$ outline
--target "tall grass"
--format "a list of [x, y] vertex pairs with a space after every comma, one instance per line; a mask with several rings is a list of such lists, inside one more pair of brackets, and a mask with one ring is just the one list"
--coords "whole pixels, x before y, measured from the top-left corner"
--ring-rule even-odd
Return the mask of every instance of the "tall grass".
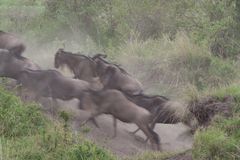
[[147, 92], [164, 94], [173, 96], [182, 97], [183, 90], [189, 85], [196, 86], [197, 90], [203, 90], [207, 88], [219, 87], [230, 84], [233, 80], [237, 78], [239, 72], [236, 68], [237, 64], [229, 60], [224, 60], [211, 55], [210, 51], [206, 48], [200, 47], [191, 42], [186, 33], [180, 31], [176, 36], [176, 40], [170, 40], [167, 36], [161, 39], [149, 39], [145, 41], [142, 41], [137, 38], [127, 42], [118, 48], [118, 50], [110, 50], [108, 53], [133, 74], [143, 83]]

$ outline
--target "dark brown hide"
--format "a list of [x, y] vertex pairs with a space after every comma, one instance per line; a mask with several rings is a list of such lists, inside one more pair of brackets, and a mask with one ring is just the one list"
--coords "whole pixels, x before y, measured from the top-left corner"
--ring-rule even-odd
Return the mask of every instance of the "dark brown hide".
[[105, 88], [110, 89], [116, 89], [129, 94], [136, 95], [142, 93], [143, 89], [142, 90], [142, 85], [138, 80], [134, 78], [124, 70], [120, 68], [115, 65], [112, 65], [104, 62], [104, 61], [97, 59], [95, 59], [96, 65], [96, 70], [97, 74], [104, 85]]
[[23, 42], [23, 41], [19, 39], [16, 35], [2, 31], [0, 31], [0, 48], [2, 49], [6, 49], [10, 51], [10, 53], [11, 53], [18, 57], [19, 56], [21, 56], [23, 52], [24, 52], [26, 47]]
[[[60, 72], [53, 70], [30, 70], [28, 69], [21, 72], [19, 80], [23, 85], [25, 87], [35, 92], [38, 96], [49, 97], [57, 99], [68, 100], [81, 97], [84, 91], [93, 90], [97, 90], [97, 89], [93, 87], [93, 85], [85, 81], [64, 77]], [[101, 89], [101, 86], [98, 88]]]
[[93, 77], [96, 77], [94, 61], [90, 60], [92, 59], [88, 57], [80, 54], [76, 54], [69, 52], [64, 51], [63, 49], [59, 49], [55, 55], [55, 68], [58, 68], [65, 65], [73, 72], [75, 78], [88, 81], [91, 81]]
[[[150, 140], [151, 144], [153, 145], [155, 149], [159, 149], [160, 148], [159, 143], [159, 138], [157, 134], [150, 128], [149, 124], [152, 120], [152, 116], [147, 110], [143, 108], [138, 106], [127, 99], [120, 91], [116, 90], [112, 90], [108, 89], [110, 90], [104, 90], [96, 92], [85, 93], [85, 94], [82, 100], [82, 103], [80, 103], [80, 109], [83, 109], [88, 111], [91, 113], [91, 117], [88, 119], [91, 119], [101, 114], [110, 114], [115, 118], [127, 123], [135, 123], [146, 135]], [[114, 120], [114, 135], [116, 135], [116, 120]]]
[[18, 80], [19, 73], [25, 69], [30, 69], [34, 70], [39, 69], [41, 68], [39, 66], [28, 59], [24, 57], [21, 56], [17, 57], [12, 54], [10, 54], [8, 50], [6, 50], [0, 49], [0, 75], [1, 77], [5, 77], [12, 78]]
[[169, 109], [165, 107], [166, 103], [170, 100], [169, 99], [163, 96], [156, 95], [154, 96], [150, 96], [145, 94], [135, 95], [131, 95], [125, 94], [128, 99], [137, 105], [142, 107], [146, 109], [156, 118], [155, 122], [158, 123], [170, 124], [174, 124], [180, 122], [180, 118], [174, 116], [174, 111], [171, 110], [173, 109]]

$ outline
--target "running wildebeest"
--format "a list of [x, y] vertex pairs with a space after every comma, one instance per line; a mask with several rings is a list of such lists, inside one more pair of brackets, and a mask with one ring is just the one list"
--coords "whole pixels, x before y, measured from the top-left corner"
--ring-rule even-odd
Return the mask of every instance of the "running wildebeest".
[[83, 79], [85, 78], [86, 80], [96, 76], [100, 77], [101, 82], [103, 83], [105, 88], [111, 89], [115, 89], [131, 94], [136, 95], [141, 93], [142, 91], [142, 85], [138, 80], [134, 78], [123, 69], [117, 65], [108, 62], [102, 59], [106, 57], [106, 55], [98, 54], [93, 57], [92, 58], [81, 54], [74, 54], [67, 52], [66, 52], [61, 49], [59, 49], [55, 56], [55, 67], [58, 68], [63, 65], [67, 65], [69, 69], [73, 72], [76, 78]]
[[19, 75], [19, 73], [25, 69], [29, 69], [36, 70], [41, 68], [39, 66], [28, 59], [24, 57], [20, 56], [17, 57], [12, 54], [7, 50], [3, 49], [0, 49], [0, 77], [6, 77], [14, 79], [18, 81]]
[[[84, 91], [95, 90], [99, 90], [102, 88], [102, 84], [96, 80], [95, 80], [91, 83], [81, 80], [64, 77], [60, 72], [53, 70], [33, 70], [27, 69], [23, 71], [22, 71], [19, 79], [21, 84], [28, 89], [36, 94], [36, 99], [43, 97], [52, 98], [55, 103], [56, 103], [56, 99], [66, 100], [70, 100], [74, 98], [78, 98], [81, 102], [81, 96], [83, 95]], [[95, 119], [91, 119], [96, 126], [99, 127]]]
[[[131, 101], [137, 105], [144, 108], [150, 112], [153, 116], [154, 118], [151, 124], [151, 128], [154, 129], [156, 123], [173, 124], [177, 124], [175, 123], [181, 122], [181, 117], [175, 113], [177, 111], [173, 110], [176, 108], [172, 108], [171, 103], [171, 101], [167, 98], [163, 96], [157, 96], [159, 95], [154, 96], [150, 96], [145, 94], [133, 95], [125, 94], [126, 97]], [[137, 130], [132, 133], [136, 133], [139, 129], [137, 129]]]
[[19, 56], [21, 56], [24, 51], [26, 47], [23, 42], [23, 41], [19, 39], [16, 35], [2, 31], [0, 31], [0, 48], [2, 49], [6, 49], [10, 51], [10, 53], [11, 53], [18, 57]]
[[[163, 96], [157, 96], [159, 95], [151, 96], [145, 94], [135, 95], [129, 95], [125, 94], [126, 97], [131, 101], [137, 105], [144, 108], [149, 111], [152, 115], [154, 117], [152, 122], [151, 123], [151, 127], [153, 130], [156, 124], [157, 123], [170, 124], [174, 124], [182, 122], [184, 124], [191, 128], [193, 127], [190, 121], [191, 116], [192, 116], [186, 105], [184, 105], [178, 102], [169, 100], [169, 99]], [[135, 134], [139, 129], [138, 127], [138, 129], [131, 133]], [[146, 142], [148, 139], [147, 137]], [[194, 120], [194, 119], [195, 118], [191, 119]]]
[[35, 70], [27, 69], [23, 71], [22, 71], [19, 77], [19, 79], [23, 86], [33, 91], [35, 91], [38, 97], [42, 96], [43, 97], [50, 97], [56, 99], [66, 100], [70, 100], [74, 98], [80, 98], [84, 91], [93, 90], [99, 90], [102, 88], [101, 83], [93, 82], [91, 83], [81, 80], [65, 77], [59, 72], [55, 70]]
[[59, 49], [55, 55], [55, 59], [54, 64], [55, 68], [59, 68], [64, 66], [65, 64], [73, 73], [75, 78], [87, 81], [91, 81], [93, 77], [96, 77], [95, 68], [95, 62], [89, 57], [82, 55], [64, 51], [63, 49]]
[[137, 79], [133, 77], [123, 69], [123, 68], [116, 64], [110, 63], [104, 59], [107, 56], [100, 54], [98, 54], [92, 57], [92, 58], [96, 63], [96, 71], [102, 82], [105, 87], [105, 88], [112, 89], [116, 89], [128, 94], [135, 95], [142, 93], [143, 89], [142, 90], [142, 85]]
[[92, 119], [101, 114], [110, 114], [113, 116], [114, 122], [114, 136], [116, 136], [116, 132], [117, 124], [116, 119], [118, 119], [124, 122], [129, 123], [135, 123], [145, 134], [150, 140], [151, 144], [152, 144], [153, 148], [158, 150], [160, 149], [159, 140], [158, 134], [154, 132], [149, 125], [152, 121], [153, 118], [150, 112], [143, 108], [138, 106], [132, 102], [127, 99], [123, 94], [123, 93], [117, 90], [110, 89], [104, 90], [106, 89], [99, 91], [94, 91], [86, 92], [83, 97], [81, 102], [80, 100], [79, 108], [87, 111], [91, 113], [91, 116], [87, 120], [82, 123], [82, 125], [86, 123], [88, 120]]

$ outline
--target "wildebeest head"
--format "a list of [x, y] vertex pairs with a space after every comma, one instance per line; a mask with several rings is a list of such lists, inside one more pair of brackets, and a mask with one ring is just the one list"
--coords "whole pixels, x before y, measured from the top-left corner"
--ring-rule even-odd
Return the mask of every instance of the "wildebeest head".
[[142, 84], [136, 79], [129, 74], [120, 66], [116, 64], [112, 63], [109, 62], [102, 58], [100, 57], [103, 55], [97, 55], [93, 57], [93, 58], [96, 63], [96, 72], [99, 77], [104, 85], [105, 88], [117, 89], [122, 91], [130, 93], [136, 95], [142, 92]]
[[109, 86], [111, 79], [116, 72], [116, 68], [113, 66], [107, 66], [104, 72], [103, 71], [101, 76], [100, 74], [100, 78], [102, 83], [105, 87], [106, 88], [112, 88]]
[[72, 71], [74, 75], [74, 77], [79, 79], [89, 81], [91, 78], [96, 77], [95, 68], [95, 61], [91, 58], [85, 55], [78, 53], [77, 54], [75, 53], [67, 52], [62, 49], [59, 49], [55, 55], [55, 60], [54, 64], [56, 68], [62, 67], [62, 66], [66, 65], [66, 67]]
[[9, 50], [9, 52], [18, 57], [20, 57], [22, 53], [22, 51], [23, 53], [26, 47], [23, 42], [23, 41], [19, 39], [16, 35], [2, 31], [0, 31], [0, 47], [1, 49], [5, 49]]
[[28, 59], [24, 57], [21, 56], [17, 57], [13, 54], [12, 54], [7, 50], [0, 49], [0, 76], [2, 76], [15, 79], [17, 80], [18, 78], [18, 74], [23, 70], [27, 68], [32, 69], [40, 69], [40, 67], [39, 66]]

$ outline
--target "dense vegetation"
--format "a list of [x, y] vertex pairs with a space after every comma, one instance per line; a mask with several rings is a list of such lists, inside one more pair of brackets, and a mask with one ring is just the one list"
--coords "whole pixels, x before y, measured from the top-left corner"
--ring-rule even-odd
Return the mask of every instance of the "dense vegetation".
[[[217, 117], [209, 128], [196, 132], [193, 153], [193, 157], [198, 160], [213, 159], [240, 159], [240, 135], [239, 131], [240, 125], [240, 90], [239, 85], [240, 75], [239, 64], [240, 42], [240, 2], [236, 0], [183, 0], [179, 1], [169, 0], [110, 0], [48, 0], [44, 1], [36, 0], [0, 0], [0, 14], [1, 20], [0, 29], [22, 35], [28, 43], [29, 55], [39, 62], [52, 56], [58, 48], [63, 47], [71, 51], [82, 51], [89, 55], [98, 52], [105, 52], [112, 61], [116, 61], [122, 65], [142, 82], [147, 92], [166, 95], [172, 98], [178, 98], [190, 100], [205, 96], [215, 96], [221, 98], [225, 96], [233, 96], [235, 109], [233, 116], [228, 118]], [[51, 129], [37, 110], [35, 105], [31, 105], [25, 108], [14, 103], [19, 100], [13, 99], [13, 104], [7, 104], [7, 106], [13, 105], [18, 108], [9, 108], [7, 114], [11, 114], [9, 121], [2, 116], [5, 111], [6, 104], [0, 101], [1, 107], [1, 128], [0, 133], [2, 137], [2, 142], [7, 142], [10, 149], [15, 151], [18, 145], [13, 145], [13, 141], [17, 140], [20, 149], [25, 145], [30, 147], [25, 147], [32, 156], [51, 156], [55, 158], [61, 156], [60, 152], [66, 144], [70, 148], [63, 152], [76, 157], [81, 146], [70, 143], [64, 143], [64, 138], [57, 132], [61, 132], [57, 126], [55, 130]], [[54, 148], [50, 143], [59, 136], [59, 147]], [[44, 142], [44, 137], [48, 137], [52, 140]], [[15, 120], [22, 123], [14, 124]], [[20, 124], [21, 128], [13, 127]], [[29, 114], [33, 115], [29, 120]], [[20, 151], [14, 153], [20, 155]], [[44, 66], [51, 66], [49, 63]], [[105, 152], [101, 152], [105, 157]]]
[[232, 116], [228, 117], [228, 118], [220, 116], [215, 116], [211, 124], [207, 129], [199, 130], [195, 135], [195, 139], [193, 151], [193, 155], [194, 159], [198, 160], [209, 159], [223, 160], [234, 159], [240, 159], [240, 129], [239, 131], [240, 125], [240, 89], [238, 84], [234, 84], [227, 87], [222, 88], [211, 92], [212, 93], [206, 93], [200, 96], [213, 96], [220, 100], [224, 99], [227, 96], [225, 95], [233, 97], [233, 102], [231, 106], [232, 108]]

